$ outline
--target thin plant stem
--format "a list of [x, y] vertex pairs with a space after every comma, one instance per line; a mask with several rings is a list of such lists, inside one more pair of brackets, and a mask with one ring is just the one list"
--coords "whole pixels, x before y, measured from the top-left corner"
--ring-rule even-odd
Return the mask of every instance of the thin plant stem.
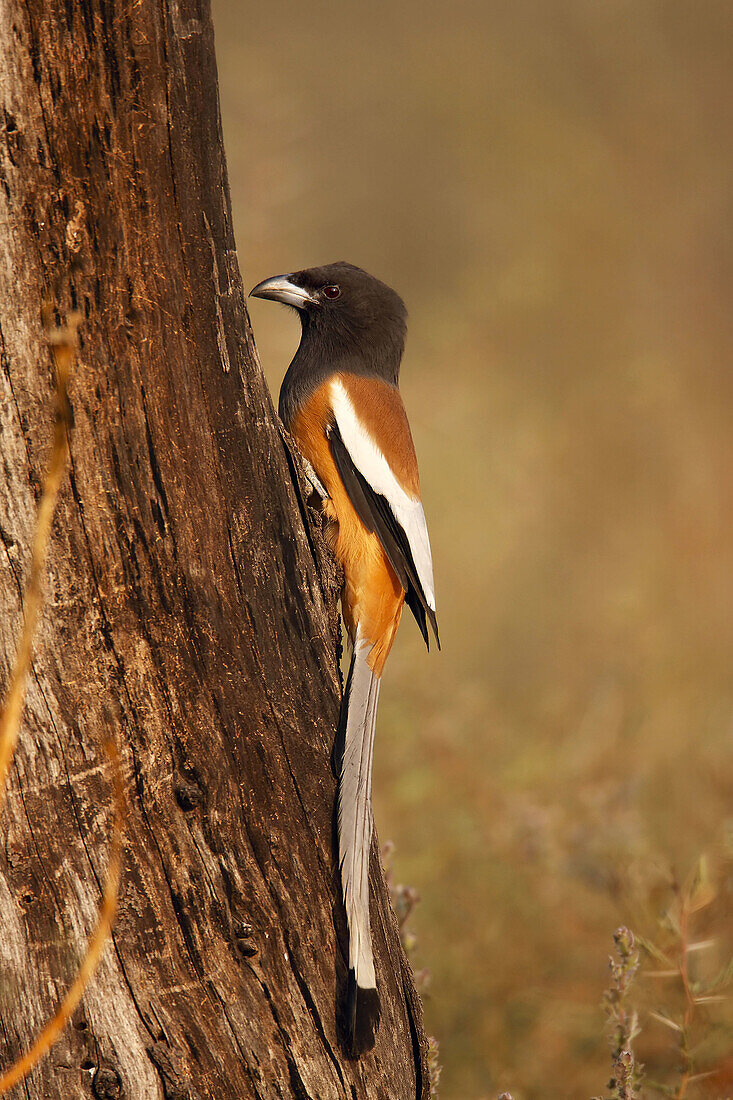
[[8, 774], [16, 749], [26, 690], [27, 677], [32, 658], [34, 637], [43, 600], [43, 582], [52, 522], [66, 463], [70, 417], [68, 398], [68, 382], [76, 351], [78, 315], [71, 315], [64, 329], [46, 330], [52, 348], [56, 369], [56, 418], [51, 456], [38, 509], [31, 559], [30, 574], [25, 594], [23, 625], [15, 661], [0, 715], [0, 809], [3, 804]]
[[[32, 548], [30, 574], [25, 594], [23, 626], [16, 656], [0, 717], [0, 809], [3, 804], [9, 770], [15, 753], [25, 697], [27, 677], [33, 655], [33, 641], [43, 601], [43, 581], [53, 518], [66, 464], [71, 416], [68, 398], [68, 384], [76, 352], [79, 315], [68, 316], [66, 326], [60, 329], [50, 327], [51, 307], [46, 305], [43, 312], [47, 337], [51, 345], [56, 369], [56, 418], [52, 450], [39, 505]], [[120, 881], [125, 801], [121, 763], [115, 742], [111, 739], [106, 747], [114, 774], [115, 814], [107, 872], [96, 924], [77, 975], [55, 1015], [44, 1028], [29, 1051], [0, 1077], [0, 1096], [24, 1079], [36, 1063], [53, 1046], [79, 1002], [97, 966], [110, 933], [116, 911]]]
[[114, 781], [115, 813], [107, 872], [96, 925], [88, 943], [87, 949], [75, 979], [54, 1016], [44, 1028], [28, 1052], [11, 1066], [0, 1079], [0, 1097], [26, 1077], [35, 1064], [47, 1053], [57, 1040], [77, 1006], [96, 969], [110, 934], [117, 907], [120, 880], [125, 810], [125, 797], [121, 763], [115, 742], [111, 740], [105, 746], [113, 768]]

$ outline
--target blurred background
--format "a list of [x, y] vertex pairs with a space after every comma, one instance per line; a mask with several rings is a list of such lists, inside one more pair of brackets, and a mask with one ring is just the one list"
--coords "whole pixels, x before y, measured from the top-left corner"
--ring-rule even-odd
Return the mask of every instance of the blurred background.
[[[506, 1088], [519, 1098], [590, 1097], [607, 1091], [610, 1053], [601, 1005], [614, 930], [623, 921], [650, 938], [675, 935], [657, 920], [706, 852], [711, 903], [699, 919], [708, 967], [722, 966], [733, 951], [733, 223], [733, 10], [729, 0], [491, 0], [270, 3], [214, 0], [224, 130], [240, 260], [247, 287], [267, 276], [345, 258], [398, 288], [411, 314], [401, 385], [415, 437], [433, 546], [443, 653], [426, 654], [413, 622], [406, 619], [385, 677], [376, 749], [375, 812], [380, 839], [394, 841], [394, 877], [415, 887], [423, 898], [411, 918], [414, 965], [432, 972], [425, 1002], [427, 1028], [440, 1042], [442, 1100], [483, 1100]], [[733, 1095], [722, 1083], [733, 1035], [725, 1001], [696, 1007], [696, 1070], [719, 1074], [679, 1086], [677, 1034], [647, 1011], [681, 1012], [678, 983], [641, 977], [637, 983], [642, 1013], [638, 1048], [650, 1074], [687, 1097]], [[262, 361], [275, 396], [300, 335], [292, 312], [254, 300], [251, 312]]]

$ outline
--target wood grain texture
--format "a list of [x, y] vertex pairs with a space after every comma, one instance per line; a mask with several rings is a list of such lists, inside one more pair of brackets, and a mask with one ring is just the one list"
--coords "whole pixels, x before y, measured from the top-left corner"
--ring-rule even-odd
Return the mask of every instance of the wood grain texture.
[[16, 1095], [42, 1100], [121, 1097], [156, 1100], [259, 1098], [407, 1100], [427, 1096], [426, 1049], [419, 1005], [375, 856], [373, 924], [383, 1015], [375, 1049], [358, 1063], [344, 1058], [335, 1017], [345, 975], [344, 936], [332, 837], [334, 783], [329, 760], [339, 703], [333, 567], [299, 485], [298, 466], [283, 439], [258, 365], [242, 295], [221, 142], [212, 26], [206, 2], [1, 1], [0, 6], [0, 646], [0, 671], [5, 682], [15, 650], [37, 498], [51, 436], [52, 366], [40, 323], [40, 304], [47, 293], [83, 314], [78, 365], [69, 390], [74, 416], [69, 477], [63, 486], [50, 549], [47, 593], [17, 757], [0, 826], [0, 1058], [4, 1067], [26, 1049], [72, 980], [99, 902], [111, 812], [110, 779], [102, 742], [113, 727], [121, 747], [130, 800], [119, 916], [111, 944], [73, 1025]]

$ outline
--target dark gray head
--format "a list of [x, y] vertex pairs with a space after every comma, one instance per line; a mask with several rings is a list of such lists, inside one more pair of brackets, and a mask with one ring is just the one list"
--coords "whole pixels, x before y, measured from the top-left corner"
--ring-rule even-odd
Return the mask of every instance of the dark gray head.
[[406, 309], [399, 295], [389, 287], [360, 268], [345, 262], [338, 262], [264, 280], [251, 291], [252, 296], [275, 300], [291, 306], [299, 312], [303, 329], [300, 347], [291, 367], [301, 375], [312, 372], [322, 378], [325, 374], [340, 370], [380, 377], [396, 386], [406, 333]]

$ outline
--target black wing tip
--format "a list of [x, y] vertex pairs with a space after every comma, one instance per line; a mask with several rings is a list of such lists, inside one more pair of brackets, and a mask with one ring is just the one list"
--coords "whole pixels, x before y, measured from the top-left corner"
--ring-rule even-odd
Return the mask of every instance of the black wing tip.
[[428, 650], [430, 650], [430, 638], [428, 624], [429, 623], [434, 635], [438, 650], [441, 651], [441, 645], [438, 630], [436, 612], [430, 608], [422, 594], [410, 583], [405, 595], [405, 601], [412, 612]]
[[435, 637], [435, 639], [438, 651], [442, 650], [438, 629], [436, 612], [429, 608], [428, 613], [429, 620]]
[[412, 612], [428, 651], [430, 647], [429, 635], [426, 616], [426, 609], [416, 589], [410, 584], [405, 593], [405, 601]]
[[349, 969], [344, 1009], [345, 1013], [344, 1025], [346, 1049], [349, 1057], [356, 1059], [373, 1048], [380, 1017], [380, 1001], [376, 988], [364, 988], [357, 985], [354, 969]]

